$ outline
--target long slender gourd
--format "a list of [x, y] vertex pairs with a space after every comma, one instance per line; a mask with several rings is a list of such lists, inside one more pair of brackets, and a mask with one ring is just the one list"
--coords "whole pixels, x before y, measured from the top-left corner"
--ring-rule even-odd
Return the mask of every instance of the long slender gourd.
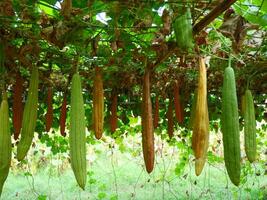
[[21, 138], [18, 144], [17, 149], [17, 159], [20, 161], [24, 159], [27, 154], [28, 150], [29, 150], [33, 140], [37, 117], [38, 101], [38, 84], [39, 80], [38, 69], [35, 65], [32, 70], [32, 72], [30, 80], [30, 84], [27, 98], [26, 103], [24, 108], [21, 133]]
[[245, 92], [245, 98], [244, 121], [244, 125], [245, 145], [245, 151], [248, 159], [251, 163], [255, 161], [256, 157], [256, 124], [254, 106], [253, 97], [251, 92], [248, 88]]
[[0, 110], [0, 197], [1, 197], [3, 186], [8, 176], [10, 166], [11, 162], [11, 158], [12, 152], [10, 128], [9, 115], [9, 111], [7, 97], [6, 93], [4, 91], [2, 98], [2, 100]]
[[176, 38], [177, 45], [179, 49], [186, 52], [193, 48], [193, 38], [192, 25], [191, 18], [192, 20], [190, 9], [189, 7], [184, 10], [180, 10], [178, 15], [179, 15], [175, 20], [173, 25]]
[[67, 108], [67, 97], [66, 92], [63, 97], [63, 100], [60, 111], [60, 120], [59, 118], [60, 126], [60, 131], [61, 135], [65, 137], [66, 135], [65, 129], [66, 127]]
[[102, 77], [101, 68], [97, 67], [95, 69], [95, 74], [93, 90], [93, 124], [95, 136], [98, 140], [99, 139], [101, 138], [103, 133], [104, 119], [104, 97], [103, 84]]
[[194, 152], [195, 158], [195, 172], [197, 176], [200, 175], [204, 167], [206, 160], [209, 141], [209, 118], [208, 114], [207, 93], [207, 76], [205, 63], [203, 58], [201, 57], [199, 60], [199, 69], [198, 86], [196, 92], [195, 90], [194, 99], [195, 106], [193, 116], [191, 116], [193, 121], [192, 120], [193, 126], [192, 147]]
[[[209, 144], [209, 132], [207, 132], [206, 137], [204, 140], [205, 141], [203, 145], [204, 153], [202, 156], [203, 157], [197, 158], [195, 160], [195, 173], [198, 177], [200, 175], [205, 165], [207, 156], [207, 152]], [[206, 105], [206, 112], [207, 114], [206, 119], [207, 119], [206, 121], [207, 125], [206, 125], [208, 128], [209, 124], [208, 107], [207, 103]]]
[[175, 82], [173, 88], [174, 98], [174, 102], [175, 114], [176, 118], [179, 123], [183, 123], [183, 110], [180, 98], [180, 88], [178, 82]]
[[201, 158], [206, 154], [207, 150], [207, 145], [209, 137], [209, 121], [208, 117], [207, 98], [207, 80], [206, 67], [203, 58], [199, 58], [199, 73], [198, 82], [197, 95], [193, 126], [192, 146], [196, 159]]
[[225, 165], [229, 176], [231, 181], [234, 185], [238, 186], [240, 182], [240, 173], [241, 169], [240, 160], [241, 155], [240, 154], [240, 148], [239, 127], [239, 123], [238, 108], [236, 90], [235, 76], [233, 68], [230, 65], [225, 69], [224, 74], [222, 94], [222, 113], [221, 117], [222, 129], [223, 139], [224, 155]]
[[69, 137], [70, 147], [70, 154], [71, 166], [78, 184], [84, 190], [86, 183], [86, 178], [87, 174], [86, 167], [86, 129], [85, 116], [84, 103], [83, 99], [81, 81], [80, 77], [78, 73], [77, 73], [72, 76], [71, 93], [70, 118], [70, 133]]
[[245, 95], [244, 93], [241, 97], [241, 107], [240, 105], [241, 109], [240, 107], [241, 115], [244, 119], [245, 111], [245, 105], [246, 107], [245, 102]]
[[143, 83], [143, 87], [142, 108], [142, 144], [143, 154], [147, 173], [151, 173], [154, 167], [154, 136], [153, 123], [152, 110], [152, 106], [150, 94], [150, 71], [146, 69], [144, 76]]
[[19, 71], [16, 75], [16, 79], [15, 83], [13, 87], [13, 104], [12, 108], [13, 112], [13, 117], [14, 135], [14, 139], [17, 140], [19, 136], [21, 130], [23, 114], [23, 79], [20, 74]]

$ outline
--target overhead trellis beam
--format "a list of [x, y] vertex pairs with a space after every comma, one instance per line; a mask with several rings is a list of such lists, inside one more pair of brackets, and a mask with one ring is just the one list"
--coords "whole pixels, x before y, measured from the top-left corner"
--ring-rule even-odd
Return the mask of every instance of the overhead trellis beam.
[[222, 2], [217, 6], [207, 15], [201, 20], [196, 24], [194, 25], [193, 30], [194, 35], [198, 33], [202, 30], [214, 20], [226, 10], [233, 4], [238, 0], [225, 0]]

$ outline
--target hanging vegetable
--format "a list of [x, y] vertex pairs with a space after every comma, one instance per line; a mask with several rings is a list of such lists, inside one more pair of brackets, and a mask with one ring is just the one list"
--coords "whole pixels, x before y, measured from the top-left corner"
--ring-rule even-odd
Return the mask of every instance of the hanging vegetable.
[[245, 97], [244, 104], [245, 104], [244, 111], [244, 125], [245, 145], [245, 151], [248, 159], [251, 163], [255, 161], [256, 159], [256, 124], [254, 106], [253, 97], [251, 92], [248, 88], [245, 93]]
[[23, 79], [19, 73], [16, 74], [16, 79], [15, 83], [13, 87], [13, 108], [12, 106], [13, 113], [13, 117], [14, 135], [14, 139], [17, 140], [19, 136], [22, 124], [23, 112]]
[[177, 45], [180, 50], [186, 52], [190, 51], [193, 47], [193, 41], [192, 24], [191, 20], [192, 21], [190, 9], [188, 6], [187, 8], [181, 9], [181, 10], [178, 16], [175, 20], [173, 25], [174, 27], [174, 31], [176, 38]]
[[152, 106], [150, 94], [150, 71], [146, 69], [144, 76], [143, 82], [143, 86], [142, 111], [142, 142], [143, 154], [145, 162], [147, 172], [150, 173], [152, 172], [154, 165], [154, 134], [153, 125], [152, 110]]
[[180, 98], [180, 91], [178, 82], [176, 81], [174, 84], [173, 88], [174, 100], [175, 115], [178, 122], [181, 124], [183, 123], [183, 110]]
[[71, 83], [71, 92], [70, 115], [70, 132], [69, 136], [70, 150], [70, 154], [71, 166], [78, 184], [84, 191], [86, 183], [87, 172], [86, 167], [86, 131], [85, 114], [83, 97], [82, 90], [80, 75], [77, 73], [73, 75]]
[[32, 143], [33, 138], [36, 125], [37, 118], [38, 102], [38, 90], [39, 76], [38, 69], [35, 65], [32, 70], [28, 94], [23, 113], [22, 127], [21, 130], [21, 138], [18, 144], [17, 149], [17, 159], [20, 161], [24, 159], [27, 154], [28, 150], [29, 150]]
[[237, 101], [236, 90], [235, 76], [234, 71], [230, 64], [230, 59], [229, 62], [229, 66], [225, 69], [224, 74], [222, 94], [222, 114], [221, 118], [223, 138], [224, 154], [225, 165], [230, 179], [234, 185], [238, 186], [240, 182], [240, 178], [241, 166], [240, 161], [241, 157], [240, 152], [239, 124], [238, 107]]
[[206, 68], [205, 63], [203, 58], [199, 58], [199, 70], [198, 85], [196, 94], [198, 94], [195, 96], [196, 100], [195, 111], [193, 119], [193, 127], [192, 146], [196, 160], [195, 165], [195, 169], [196, 175], [200, 175], [205, 163], [207, 151], [208, 150], [209, 138], [209, 119], [208, 114], [207, 93], [207, 79]]
[[0, 157], [0, 198], [2, 192], [3, 186], [7, 178], [9, 171], [11, 163], [12, 151], [11, 140], [9, 116], [9, 112], [7, 96], [6, 92], [3, 92], [1, 105], [0, 108]]
[[101, 68], [97, 67], [95, 69], [95, 75], [93, 89], [93, 123], [95, 135], [96, 138], [99, 139], [101, 138], [103, 133], [104, 117], [104, 96], [103, 85]]
[[60, 131], [61, 135], [65, 137], [66, 135], [65, 131], [66, 125], [67, 109], [67, 98], [66, 91], [63, 97], [63, 100], [60, 112], [60, 120], [59, 118], [60, 126]]

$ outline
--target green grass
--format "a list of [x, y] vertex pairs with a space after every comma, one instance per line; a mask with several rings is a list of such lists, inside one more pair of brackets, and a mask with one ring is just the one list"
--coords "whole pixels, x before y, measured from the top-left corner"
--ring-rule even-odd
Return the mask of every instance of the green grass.
[[[124, 200], [131, 199], [141, 200], [184, 199], [264, 199], [264, 193], [266, 189], [267, 182], [266, 175], [264, 175], [264, 165], [260, 164], [254, 165], [246, 164], [243, 170], [248, 172], [248, 174], [239, 187], [235, 187], [229, 180], [223, 162], [208, 163], [200, 176], [196, 177], [194, 173], [194, 167], [193, 156], [189, 155], [189, 162], [185, 166], [177, 164], [181, 157], [181, 151], [174, 147], [164, 146], [163, 150], [158, 149], [156, 160], [155, 170], [149, 176], [144, 169], [140, 145], [136, 144], [128, 146], [129, 151], [124, 153], [119, 152], [117, 144], [114, 149], [110, 149], [107, 144], [102, 142], [101, 144], [90, 146], [88, 150], [88, 172], [87, 185], [85, 191], [80, 190], [76, 183], [73, 173], [67, 160], [67, 154], [63, 154], [44, 156], [37, 154], [34, 158], [31, 154], [29, 164], [17, 165], [14, 164], [3, 189], [2, 199], [8, 200], [21, 199], [29, 200], [36, 199], [70, 200], [79, 199], [108, 199], [113, 200], [120, 199]], [[258, 176], [254, 175], [257, 172], [261, 174]], [[43, 159], [42, 163], [39, 159]]]

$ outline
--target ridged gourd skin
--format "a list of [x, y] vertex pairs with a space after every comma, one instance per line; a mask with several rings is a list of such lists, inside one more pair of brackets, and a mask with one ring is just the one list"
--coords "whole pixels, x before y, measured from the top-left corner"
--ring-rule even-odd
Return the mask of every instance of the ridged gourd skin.
[[[206, 137], [204, 141], [205, 141], [203, 146], [204, 152], [203, 156], [199, 158], [196, 158], [195, 161], [195, 172], [196, 176], [199, 176], [201, 173], [205, 165], [207, 156], [207, 153], [209, 145], [209, 132], [207, 132]], [[208, 111], [208, 107], [206, 104], [206, 109], [207, 117], [206, 115], [207, 123], [206, 121], [207, 125], [208, 127], [209, 125], [209, 120]]]
[[111, 109], [110, 124], [110, 129], [113, 134], [116, 130], [118, 125], [118, 123], [117, 108], [118, 96], [116, 92], [114, 91], [112, 91], [111, 100]]
[[251, 163], [255, 161], [256, 159], [256, 125], [255, 114], [253, 98], [251, 91], [248, 88], [245, 92], [245, 98], [244, 121], [244, 125], [245, 145], [245, 151], [248, 159]]
[[173, 104], [172, 99], [170, 96], [169, 101], [167, 113], [167, 118], [168, 122], [167, 125], [168, 125], [167, 132], [170, 139], [172, 139], [172, 138], [174, 134], [174, 126], [173, 111]]
[[179, 13], [183, 13], [175, 19], [174, 24], [174, 31], [176, 38], [177, 45], [180, 50], [184, 51], [188, 51], [193, 48], [193, 34], [192, 29], [193, 31], [192, 24], [191, 19], [192, 19], [191, 15], [190, 8], [188, 8], [184, 11]]
[[192, 145], [193, 150], [196, 158], [201, 158], [205, 154], [207, 150], [207, 149], [205, 144], [209, 141], [205, 141], [209, 138], [209, 121], [208, 117], [207, 100], [207, 76], [205, 63], [203, 58], [200, 58], [198, 83], [196, 101], [196, 106], [194, 116], [193, 128]]
[[87, 172], [86, 169], [86, 127], [85, 116], [84, 103], [83, 99], [81, 81], [80, 77], [78, 73], [77, 73], [72, 76], [71, 93], [70, 116], [70, 133], [69, 137], [70, 147], [70, 154], [71, 166], [78, 184], [83, 190], [85, 189]]
[[245, 95], [244, 93], [241, 97], [241, 105], [240, 112], [241, 110], [241, 115], [244, 119], [245, 111], [245, 105], [246, 107], [245, 102]]
[[17, 147], [17, 159], [20, 161], [24, 159], [27, 154], [28, 150], [29, 150], [32, 143], [33, 138], [36, 125], [37, 118], [38, 102], [38, 86], [39, 80], [38, 69], [35, 65], [32, 70], [32, 72], [30, 80], [30, 84], [27, 98], [24, 109], [23, 116], [21, 133], [21, 137]]
[[206, 156], [208, 148], [209, 140], [209, 118], [208, 113], [207, 92], [207, 76], [205, 63], [203, 58], [199, 58], [199, 69], [198, 84], [197, 91], [195, 95], [197, 94], [196, 98], [194, 115], [193, 120], [193, 127], [192, 146], [196, 160], [195, 161], [195, 172], [197, 176], [200, 175], [201, 172], [205, 164]]
[[13, 117], [14, 135], [14, 139], [17, 140], [19, 136], [21, 129], [22, 125], [23, 111], [23, 79], [19, 73], [16, 74], [16, 79], [15, 83], [13, 87], [13, 104], [12, 108], [13, 112]]
[[49, 132], [52, 126], [53, 122], [53, 88], [51, 87], [49, 87], [47, 91], [47, 106], [46, 121], [46, 132]]
[[103, 85], [101, 68], [97, 67], [95, 69], [95, 73], [93, 91], [93, 124], [95, 136], [98, 140], [99, 139], [101, 138], [103, 133], [104, 119], [104, 96]]
[[158, 126], [159, 124], [159, 101], [158, 94], [155, 99], [154, 110], [153, 123], [155, 130]]
[[65, 129], [66, 127], [67, 108], [67, 97], [65, 92], [63, 99], [62, 105], [60, 111], [60, 120], [59, 118], [60, 126], [60, 131], [61, 135], [65, 137], [66, 135]]
[[147, 173], [151, 173], [153, 171], [154, 165], [154, 130], [153, 125], [152, 106], [150, 94], [150, 71], [146, 69], [145, 75], [144, 73], [143, 85], [142, 106], [142, 121], [141, 119], [142, 125], [142, 144], [143, 154]]
[[239, 124], [238, 108], [236, 90], [235, 76], [233, 68], [229, 65], [224, 72], [223, 86], [222, 93], [222, 110], [221, 119], [223, 139], [224, 155], [225, 165], [229, 176], [231, 181], [234, 185], [238, 186], [240, 182], [240, 173], [241, 169], [240, 158], [241, 157], [240, 152]]
[[3, 186], [7, 178], [9, 171], [9, 170], [11, 163], [12, 150], [11, 141], [10, 125], [9, 118], [9, 109], [8, 105], [7, 96], [5, 92], [4, 91], [0, 109], [0, 197], [1, 197]]

